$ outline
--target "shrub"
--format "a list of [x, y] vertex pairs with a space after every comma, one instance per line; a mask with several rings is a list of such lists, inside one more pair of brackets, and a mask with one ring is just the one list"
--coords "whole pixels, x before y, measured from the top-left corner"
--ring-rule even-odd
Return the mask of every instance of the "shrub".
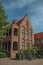
[[7, 53], [1, 52], [0, 53], [0, 58], [4, 58], [7, 57], [6, 54]]
[[21, 60], [23, 60], [24, 56], [23, 50], [22, 52], [17, 53], [16, 55], [16, 59]]
[[16, 53], [16, 59], [19, 59], [19, 55], [20, 54]]
[[43, 52], [39, 53], [43, 56]]
[[40, 48], [35, 47], [31, 47], [27, 49], [28, 50], [22, 51], [20, 49], [20, 52], [16, 54], [16, 58], [19, 60], [26, 58], [24, 59], [30, 59], [28, 60], [39, 58], [43, 58], [43, 52], [41, 52]]
[[43, 52], [40, 52], [40, 55], [37, 57], [42, 58], [43, 58]]
[[[25, 54], [26, 58], [31, 59], [36, 59], [40, 52], [39, 48], [35, 47], [32, 47], [27, 49]], [[40, 57], [41, 57], [41, 56], [40, 55]]]
[[21, 54], [20, 53], [16, 53], [16, 59], [20, 60], [21, 58]]
[[22, 52], [21, 54], [21, 58], [23, 61], [24, 57], [24, 54]]
[[38, 58], [41, 58], [42, 56], [40, 54], [36, 57]]
[[33, 58], [32, 54], [31, 56], [30, 54], [28, 57], [29, 60], [32, 60]]

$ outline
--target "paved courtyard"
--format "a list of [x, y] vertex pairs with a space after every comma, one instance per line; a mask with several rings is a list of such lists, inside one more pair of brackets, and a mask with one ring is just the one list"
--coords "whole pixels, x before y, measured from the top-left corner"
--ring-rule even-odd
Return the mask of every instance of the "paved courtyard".
[[0, 59], [0, 65], [43, 65], [43, 59], [31, 60], [32, 61], [26, 60], [21, 60], [23, 61], [17, 60], [12, 60], [8, 58], [4, 58], [6, 59]]

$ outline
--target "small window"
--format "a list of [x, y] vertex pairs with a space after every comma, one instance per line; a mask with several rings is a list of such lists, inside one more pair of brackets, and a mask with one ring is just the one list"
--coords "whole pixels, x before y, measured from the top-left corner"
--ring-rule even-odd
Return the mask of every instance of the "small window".
[[42, 45], [43, 44], [43, 40], [41, 40]]
[[22, 43], [23, 47], [25, 44], [24, 40]]
[[28, 28], [28, 21], [26, 21], [26, 25], [25, 26], [27, 30]]
[[22, 29], [22, 40], [25, 36], [25, 29]]
[[27, 30], [25, 34], [26, 38], [27, 40], [29, 38], [29, 34]]
[[12, 29], [10, 27], [9, 31], [9, 35], [10, 37], [12, 33]]
[[7, 29], [6, 36], [8, 36], [8, 32], [9, 33]]
[[18, 36], [18, 29], [14, 28], [14, 35], [17, 36]]
[[16, 51], [17, 51], [18, 47], [18, 46], [17, 42], [14, 42], [13, 45], [13, 50]]
[[29, 40], [32, 40], [32, 31], [30, 31], [29, 34]]
[[26, 49], [25, 48], [25, 44], [26, 43], [22, 42], [22, 50]]
[[7, 42], [5, 42], [5, 50], [7, 50]]
[[2, 52], [4, 49], [4, 42], [2, 42]]
[[9, 40], [8, 45], [8, 51], [10, 51], [11, 46], [11, 42]]

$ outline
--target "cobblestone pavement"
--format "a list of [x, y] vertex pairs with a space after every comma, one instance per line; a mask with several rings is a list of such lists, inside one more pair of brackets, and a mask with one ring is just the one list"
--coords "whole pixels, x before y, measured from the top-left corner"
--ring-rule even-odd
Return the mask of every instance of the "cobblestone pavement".
[[12, 60], [8, 58], [3, 59], [5, 58], [1, 59], [0, 60], [0, 65], [43, 65], [43, 59], [31, 60], [32, 61], [26, 60]]

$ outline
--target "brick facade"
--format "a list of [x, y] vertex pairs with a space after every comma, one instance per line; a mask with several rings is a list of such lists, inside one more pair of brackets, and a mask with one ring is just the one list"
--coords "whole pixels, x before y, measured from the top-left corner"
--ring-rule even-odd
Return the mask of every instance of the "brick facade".
[[10, 26], [9, 27], [8, 32], [6, 37], [2, 42], [1, 49], [2, 51], [6, 51], [7, 54], [8, 52], [8, 54], [11, 58], [15, 58], [16, 57], [16, 53], [20, 51], [21, 50], [25, 50], [29, 48], [27, 47], [34, 45], [34, 36], [32, 27], [28, 18], [28, 16], [25, 16], [24, 18], [18, 21], [19, 20], [14, 20]]
[[37, 47], [41, 47], [40, 48], [43, 52], [43, 32], [39, 32], [41, 33], [34, 34], [34, 43], [35, 41], [34, 45]]

